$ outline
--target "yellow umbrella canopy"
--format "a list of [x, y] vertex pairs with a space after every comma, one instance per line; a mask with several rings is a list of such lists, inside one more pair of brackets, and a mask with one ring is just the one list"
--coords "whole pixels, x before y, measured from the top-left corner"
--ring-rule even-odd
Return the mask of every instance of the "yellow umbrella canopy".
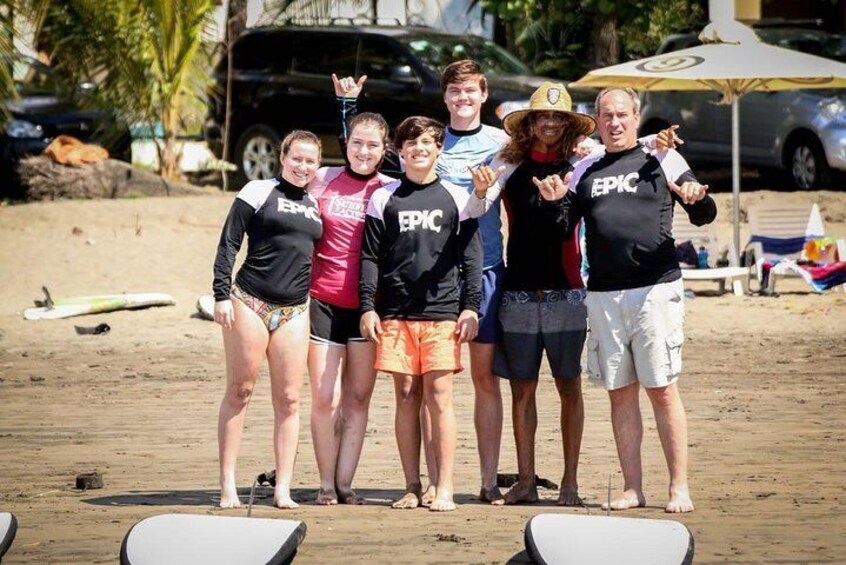
[[601, 87], [624, 86], [645, 90], [717, 91], [723, 93], [725, 102], [729, 103], [736, 97], [751, 91], [772, 91], [814, 88], [846, 88], [846, 64], [823, 58], [763, 43], [751, 29], [736, 21], [708, 24], [699, 37], [704, 45], [594, 70], [569, 86], [578, 87]]
[[771, 91], [819, 88], [831, 89], [846, 88], [846, 64], [823, 58], [763, 43], [751, 29], [735, 21], [710, 23], [699, 36], [704, 45], [594, 70], [575, 82], [570, 83], [570, 87], [630, 87], [642, 90], [715, 91], [722, 93], [723, 103], [732, 104], [732, 140], [734, 236], [735, 247], [739, 250], [739, 179], [739, 108], [736, 99], [751, 91]]

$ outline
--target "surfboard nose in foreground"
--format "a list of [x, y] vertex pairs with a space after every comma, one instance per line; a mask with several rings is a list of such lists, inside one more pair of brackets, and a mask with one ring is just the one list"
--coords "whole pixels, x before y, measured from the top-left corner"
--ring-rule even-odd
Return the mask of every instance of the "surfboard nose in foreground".
[[0, 512], [0, 562], [2, 558], [11, 546], [15, 538], [17, 530], [17, 522], [16, 518], [13, 514], [6, 512]]
[[676, 521], [648, 519], [549, 513], [536, 515], [528, 521], [525, 531], [525, 543], [526, 549], [533, 562], [542, 565], [595, 565], [634, 563], [641, 565], [689, 565], [693, 562], [694, 538], [686, 526]]
[[135, 524], [125, 536], [121, 548], [120, 561], [122, 565], [183, 564], [236, 564], [251, 565], [256, 564], [279, 565], [291, 562], [306, 533], [306, 525], [300, 521], [289, 520], [180, 514], [164, 514], [143, 519]]

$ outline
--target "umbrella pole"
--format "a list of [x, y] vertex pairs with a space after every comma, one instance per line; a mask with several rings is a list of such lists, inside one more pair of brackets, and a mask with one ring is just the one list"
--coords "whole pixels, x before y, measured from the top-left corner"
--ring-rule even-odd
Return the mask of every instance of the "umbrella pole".
[[740, 151], [739, 128], [739, 98], [736, 94], [732, 99], [732, 110], [731, 114], [732, 130], [732, 170], [733, 216], [732, 220], [733, 224], [733, 241], [736, 252], [739, 256], [741, 252], [740, 241]]

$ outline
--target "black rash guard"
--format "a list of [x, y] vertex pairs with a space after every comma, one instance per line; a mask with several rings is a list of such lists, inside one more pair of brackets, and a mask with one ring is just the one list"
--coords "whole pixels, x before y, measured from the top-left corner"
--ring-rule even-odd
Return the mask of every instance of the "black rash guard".
[[[543, 179], [556, 173], [562, 177], [573, 168], [567, 160], [560, 160], [532, 151], [532, 157], [517, 165], [508, 167], [500, 179], [504, 186], [501, 192], [509, 223], [506, 267], [503, 289], [513, 291], [558, 290], [580, 288], [584, 287], [579, 271], [581, 259], [577, 237], [565, 230], [561, 223], [556, 221], [555, 206], [540, 198], [539, 189], [533, 184], [532, 177]], [[496, 168], [501, 163], [497, 159], [492, 166]]]
[[669, 150], [652, 155], [639, 144], [631, 149], [615, 153], [593, 154], [579, 162], [575, 167], [568, 195], [560, 201], [565, 222], [571, 230], [580, 217], [585, 221], [587, 255], [589, 266], [588, 291], [611, 291], [643, 287], [676, 280], [681, 277], [672, 232], [674, 203], [678, 202], [696, 226], [712, 222], [716, 216], [716, 204], [710, 196], [690, 205], [684, 204], [668, 185], [669, 180], [678, 184], [696, 180], [688, 165], [677, 151]]
[[232, 272], [236, 256], [241, 246], [244, 234], [248, 234], [248, 249], [246, 258], [236, 277], [236, 283], [247, 293], [269, 303], [279, 305], [300, 305], [308, 299], [311, 269], [311, 258], [315, 241], [322, 236], [322, 224], [316, 200], [302, 189], [278, 177], [274, 179], [252, 181], [243, 187], [236, 197], [224, 224], [214, 265], [213, 289], [216, 302], [229, 299]]
[[[482, 255], [477, 221], [468, 217], [467, 204], [469, 195], [463, 188], [439, 179], [425, 185], [418, 185], [404, 177], [398, 181], [377, 189], [371, 197], [367, 213], [362, 251], [360, 300], [361, 312], [375, 311], [384, 319], [427, 320], [456, 320], [461, 310], [468, 309], [478, 313], [481, 301]], [[459, 279], [463, 279], [463, 294], [459, 288]]]

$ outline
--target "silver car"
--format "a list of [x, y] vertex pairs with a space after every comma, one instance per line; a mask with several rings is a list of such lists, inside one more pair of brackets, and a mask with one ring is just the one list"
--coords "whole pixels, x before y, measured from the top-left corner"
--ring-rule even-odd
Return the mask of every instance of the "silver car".
[[[797, 90], [768, 93], [750, 93], [740, 99], [740, 127], [741, 161], [744, 166], [759, 167], [765, 174], [775, 171], [787, 173], [799, 189], [833, 188], [835, 171], [846, 172], [846, 90]], [[721, 96], [716, 93], [665, 92], [645, 92], [642, 99], [641, 134], [654, 133], [672, 123], [681, 125], [680, 133], [685, 142], [681, 149], [686, 158], [695, 163], [731, 164], [731, 127], [730, 106], [716, 104]], [[841, 61], [846, 63], [846, 35], [793, 27], [762, 27], [755, 29], [761, 40], [771, 44]], [[669, 36], [659, 50], [659, 54], [692, 47], [700, 43], [695, 32]]]

